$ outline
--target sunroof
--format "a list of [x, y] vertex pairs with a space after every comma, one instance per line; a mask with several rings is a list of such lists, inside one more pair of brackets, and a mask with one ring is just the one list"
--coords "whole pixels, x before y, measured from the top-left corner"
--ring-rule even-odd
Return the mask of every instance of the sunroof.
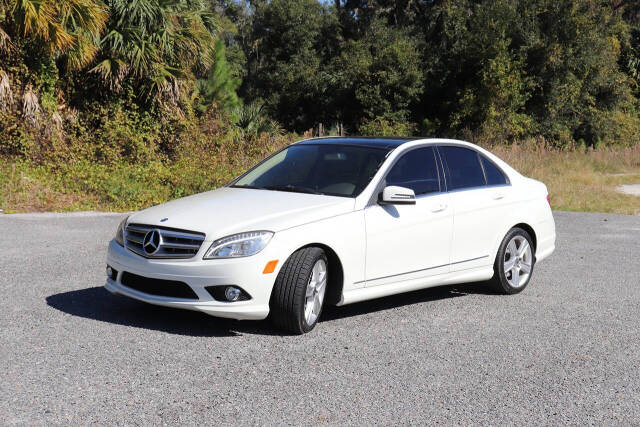
[[325, 138], [319, 137], [321, 138], [316, 138], [300, 141], [299, 144], [322, 144], [351, 145], [375, 147], [388, 148], [395, 148], [407, 142], [419, 139], [420, 138], [400, 137], [333, 137]]

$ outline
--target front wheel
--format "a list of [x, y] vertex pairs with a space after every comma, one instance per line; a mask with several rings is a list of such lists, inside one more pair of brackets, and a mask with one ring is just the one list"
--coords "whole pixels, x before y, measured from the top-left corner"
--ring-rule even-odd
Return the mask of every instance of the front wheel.
[[532, 275], [535, 262], [532, 239], [528, 232], [520, 228], [513, 228], [507, 234], [503, 240], [498, 251], [494, 265], [494, 276], [491, 281], [492, 286], [496, 291], [507, 294], [513, 294], [521, 292], [528, 284]]
[[326, 292], [328, 275], [328, 263], [326, 255], [322, 249], [315, 247], [309, 247], [296, 251], [284, 264], [276, 279], [270, 302], [270, 316], [275, 325], [292, 333], [301, 334], [311, 331], [317, 323], [321, 313]]

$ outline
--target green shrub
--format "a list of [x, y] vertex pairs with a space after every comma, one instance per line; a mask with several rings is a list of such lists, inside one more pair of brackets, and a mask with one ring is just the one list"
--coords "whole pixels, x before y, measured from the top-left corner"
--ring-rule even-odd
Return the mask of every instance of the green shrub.
[[395, 122], [389, 120], [381, 117], [374, 118], [376, 119], [363, 121], [358, 130], [361, 135], [370, 136], [409, 136], [414, 135], [416, 131], [416, 127], [413, 123]]

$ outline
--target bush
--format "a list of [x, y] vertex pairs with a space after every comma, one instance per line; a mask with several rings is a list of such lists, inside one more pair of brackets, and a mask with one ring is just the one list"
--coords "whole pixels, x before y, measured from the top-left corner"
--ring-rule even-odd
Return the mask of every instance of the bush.
[[213, 111], [202, 117], [190, 116], [164, 120], [148, 112], [141, 111], [133, 104], [122, 100], [107, 104], [93, 103], [73, 118], [67, 117], [61, 132], [47, 131], [47, 125], [27, 126], [17, 112], [0, 112], [4, 125], [0, 127], [1, 172], [7, 175], [0, 182], [1, 193], [0, 206], [5, 209], [46, 210], [84, 209], [121, 210], [140, 209], [172, 199], [216, 188], [224, 184], [271, 153], [294, 140], [296, 135], [282, 135], [280, 126], [273, 121], [258, 114], [251, 116], [250, 124], [241, 129], [232, 117], [223, 112]]
[[416, 127], [413, 123], [395, 122], [389, 120], [382, 117], [376, 117], [375, 119], [363, 121], [358, 130], [361, 135], [370, 136], [410, 136], [414, 135], [416, 131]]

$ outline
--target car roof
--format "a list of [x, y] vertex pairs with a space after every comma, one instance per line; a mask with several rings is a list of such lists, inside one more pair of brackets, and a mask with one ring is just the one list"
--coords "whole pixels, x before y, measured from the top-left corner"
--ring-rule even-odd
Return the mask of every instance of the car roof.
[[307, 145], [317, 144], [338, 145], [349, 145], [365, 147], [370, 147], [391, 149], [396, 148], [405, 143], [422, 139], [425, 139], [422, 137], [320, 137], [318, 138], [313, 138], [297, 142], [296, 145], [300, 144]]

